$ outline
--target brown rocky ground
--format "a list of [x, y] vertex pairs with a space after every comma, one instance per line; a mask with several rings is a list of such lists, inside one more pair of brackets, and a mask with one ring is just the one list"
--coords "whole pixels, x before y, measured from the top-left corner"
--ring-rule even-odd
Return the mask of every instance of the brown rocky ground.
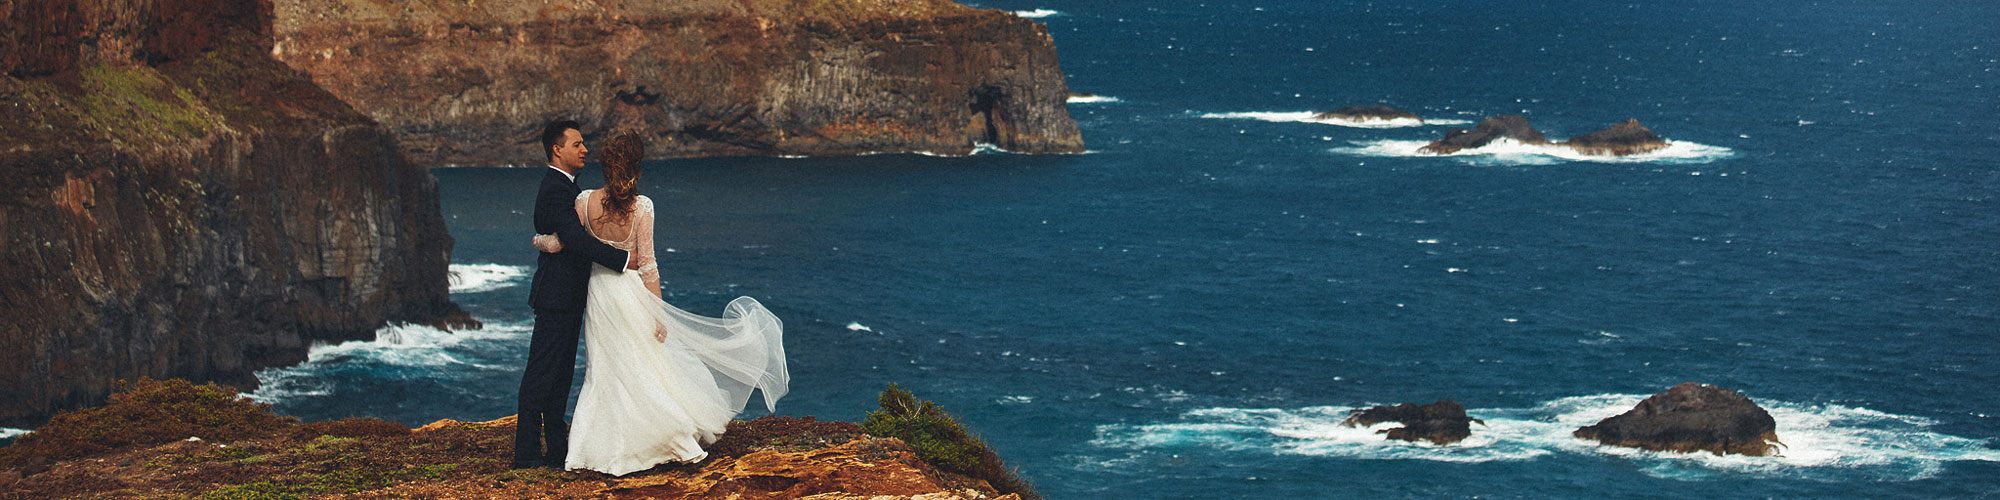
[[[943, 471], [924, 462], [900, 439], [870, 437], [856, 424], [774, 416], [731, 423], [725, 437], [707, 447], [710, 457], [698, 463], [665, 465], [625, 476], [508, 467], [514, 432], [512, 417], [488, 422], [439, 421], [414, 430], [392, 422], [364, 418], [296, 425], [215, 386], [191, 386], [179, 381], [143, 382], [133, 392], [120, 394], [112, 406], [67, 414], [13, 446], [0, 449], [0, 499], [97, 498], [283, 499], [294, 498], [620, 499], [625, 498], [782, 500], [1021, 498], [998, 493], [985, 481]], [[106, 437], [143, 438], [156, 429], [193, 438], [160, 438], [99, 449], [77, 443], [106, 441]]]

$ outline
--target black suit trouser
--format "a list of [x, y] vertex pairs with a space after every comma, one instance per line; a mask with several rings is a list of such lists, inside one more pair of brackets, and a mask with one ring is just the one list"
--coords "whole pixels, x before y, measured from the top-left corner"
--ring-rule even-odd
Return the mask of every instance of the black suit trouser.
[[[568, 427], [565, 422], [566, 409], [575, 372], [575, 361], [583, 318], [581, 313], [536, 309], [528, 360], [519, 389], [518, 406], [517, 439], [514, 461], [518, 464], [541, 464], [561, 467], [566, 456]], [[547, 444], [546, 451], [540, 446]]]

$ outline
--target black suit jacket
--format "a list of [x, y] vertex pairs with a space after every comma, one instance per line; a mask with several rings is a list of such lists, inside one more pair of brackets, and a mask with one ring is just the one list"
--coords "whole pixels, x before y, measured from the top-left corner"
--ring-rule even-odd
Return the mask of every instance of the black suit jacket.
[[579, 222], [573, 203], [582, 190], [573, 181], [552, 167], [545, 167], [546, 172], [539, 189], [534, 208], [533, 221], [536, 234], [552, 234], [558, 237], [564, 249], [557, 253], [538, 252], [537, 268], [532, 280], [530, 295], [531, 307], [540, 310], [581, 313], [584, 308], [588, 281], [592, 263], [623, 272], [629, 255], [626, 251], [615, 248], [596, 239]]

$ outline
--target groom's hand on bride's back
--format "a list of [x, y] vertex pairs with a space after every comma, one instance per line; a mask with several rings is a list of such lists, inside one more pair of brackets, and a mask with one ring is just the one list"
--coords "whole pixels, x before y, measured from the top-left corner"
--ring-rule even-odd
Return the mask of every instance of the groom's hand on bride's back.
[[531, 243], [535, 248], [541, 252], [548, 253], [558, 253], [562, 251], [563, 247], [558, 236], [547, 234], [537, 234], [532, 238]]

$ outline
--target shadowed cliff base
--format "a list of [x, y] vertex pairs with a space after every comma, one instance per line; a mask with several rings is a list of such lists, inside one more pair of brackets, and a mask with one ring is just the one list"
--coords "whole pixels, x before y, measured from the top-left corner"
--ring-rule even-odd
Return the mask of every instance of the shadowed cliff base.
[[0, 171], [7, 179], [0, 192], [0, 301], [21, 309], [0, 325], [0, 426], [33, 425], [57, 410], [101, 403], [120, 378], [179, 377], [251, 386], [255, 369], [302, 362], [311, 343], [365, 338], [386, 322], [420, 322], [464, 326], [474, 324], [449, 301], [446, 269], [453, 242], [440, 217], [435, 181], [425, 170], [402, 159], [389, 133], [268, 54], [270, 4], [256, 0], [28, 0], [0, 10], [0, 127]]
[[621, 477], [585, 472], [508, 468], [514, 431], [512, 417], [477, 423], [442, 420], [416, 429], [368, 417], [303, 424], [269, 413], [267, 405], [240, 398], [227, 388], [176, 381], [141, 380], [113, 399], [112, 405], [66, 413], [0, 452], [0, 490], [5, 498], [105, 497], [256, 498], [550, 498], [815, 499], [819, 500], [882, 499], [970, 500], [976, 498], [1021, 499], [1019, 495], [997, 492], [987, 482], [933, 466], [901, 439], [870, 436], [853, 423], [773, 416], [731, 423], [721, 440], [706, 447], [710, 457], [698, 463], [664, 465]]
[[391, 9], [370, 0], [277, 0], [274, 56], [312, 75], [314, 81], [393, 130], [410, 159], [424, 165], [523, 165], [544, 161], [534, 132], [553, 119], [579, 119], [589, 137], [630, 129], [645, 134], [654, 157], [745, 155], [842, 155], [879, 152], [970, 153], [981, 143], [1024, 154], [1083, 152], [1083, 141], [1065, 106], [1068, 93], [1053, 41], [1042, 25], [1002, 11], [970, 8], [943, 0], [715, 1], [573, 2], [564, 7], [523, 0], [410, 4]]

